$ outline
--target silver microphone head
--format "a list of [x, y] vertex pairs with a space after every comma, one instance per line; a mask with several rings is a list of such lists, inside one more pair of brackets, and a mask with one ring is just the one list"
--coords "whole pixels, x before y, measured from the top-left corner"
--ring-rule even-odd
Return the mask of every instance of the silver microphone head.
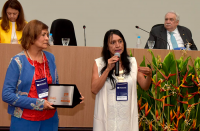
[[117, 52], [113, 55], [120, 57], [120, 53]]

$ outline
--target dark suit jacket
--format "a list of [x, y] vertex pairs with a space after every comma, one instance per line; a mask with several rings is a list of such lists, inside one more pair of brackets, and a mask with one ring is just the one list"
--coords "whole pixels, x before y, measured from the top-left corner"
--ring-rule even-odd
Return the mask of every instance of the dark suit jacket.
[[[165, 25], [161, 25], [154, 27], [151, 29], [150, 36], [148, 40], [152, 40], [155, 41], [154, 49], [167, 49], [167, 31], [164, 26]], [[192, 44], [190, 47], [191, 50], [197, 50], [197, 48], [192, 38], [192, 34], [191, 32], [188, 28], [181, 26], [178, 25], [177, 28], [184, 43], [187, 43], [187, 41]], [[148, 44], [147, 42], [145, 48], [148, 48]], [[185, 47], [187, 46], [185, 45], [184, 45]], [[157, 36], [159, 37], [156, 37]], [[161, 38], [163, 39], [160, 39]]]

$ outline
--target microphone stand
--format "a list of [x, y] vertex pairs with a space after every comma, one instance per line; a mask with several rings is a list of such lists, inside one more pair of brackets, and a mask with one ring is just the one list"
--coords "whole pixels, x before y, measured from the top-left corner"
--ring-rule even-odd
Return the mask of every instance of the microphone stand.
[[85, 30], [86, 26], [85, 25], [83, 26], [84, 32], [84, 37], [85, 47], [86, 45], [86, 39]]

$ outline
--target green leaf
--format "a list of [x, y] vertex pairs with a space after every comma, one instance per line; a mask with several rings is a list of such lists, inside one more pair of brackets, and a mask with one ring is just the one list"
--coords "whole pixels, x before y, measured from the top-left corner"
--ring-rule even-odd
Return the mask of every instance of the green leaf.
[[197, 76], [200, 76], [200, 63], [198, 62], [196, 62], [195, 67], [195, 68], [197, 72]]
[[162, 63], [162, 69], [168, 77], [169, 74], [168, 69], [165, 63]]
[[130, 57], [133, 57], [132, 52], [130, 49]]
[[195, 74], [195, 71], [193, 66], [188, 65], [189, 70], [188, 73], [188, 74], [192, 73], [190, 74]]
[[200, 63], [200, 58], [198, 56], [195, 60], [194, 66], [195, 65], [197, 64], [195, 63]]
[[188, 62], [191, 57], [190, 56], [188, 57], [187, 58], [184, 62], [183, 61], [181, 65], [179, 65], [179, 70], [180, 68], [179, 72], [180, 71], [182, 76], [183, 75], [185, 74], [187, 70], [187, 66]]
[[[152, 50], [149, 49], [148, 51], [150, 52], [152, 56], [152, 60], [153, 66], [155, 69], [157, 67], [157, 61], [152, 51]], [[155, 65], [156, 67], [154, 67]]]
[[165, 64], [168, 69], [167, 68], [168, 72], [172, 61], [174, 61], [173, 54], [171, 52], [167, 54], [167, 55], [164, 59], [163, 63], [165, 63]]
[[[176, 65], [175, 61], [172, 61], [170, 66], [169, 69], [169, 73], [174, 74], [178, 73], [177, 72]], [[169, 77], [168, 81], [172, 81], [170, 82], [174, 85], [176, 85], [176, 81], [177, 75], [175, 75], [170, 77]]]
[[145, 56], [143, 56], [143, 60], [140, 65], [142, 67], [146, 67], [145, 60]]

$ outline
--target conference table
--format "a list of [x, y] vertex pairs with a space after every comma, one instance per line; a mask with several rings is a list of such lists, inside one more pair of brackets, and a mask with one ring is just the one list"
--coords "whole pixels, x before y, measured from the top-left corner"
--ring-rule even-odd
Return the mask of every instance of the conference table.
[[[57, 68], [59, 77], [59, 84], [76, 84], [79, 90], [85, 98], [84, 103], [80, 104], [73, 108], [57, 108], [58, 113], [59, 117], [59, 127], [93, 127], [93, 115], [94, 111], [95, 95], [91, 91], [91, 83], [92, 69], [95, 59], [101, 56], [102, 47], [86, 47], [76, 46], [78, 47], [72, 46], [58, 46], [54, 45], [56, 46], [51, 46], [46, 50], [54, 54], [56, 61]], [[2, 90], [6, 72], [7, 68], [12, 57], [22, 51], [21, 45], [5, 44], [0, 44], [0, 90], [0, 127], [10, 127], [10, 121], [11, 117], [7, 112], [7, 108], [8, 104], [2, 101]], [[147, 49], [139, 49], [130, 48], [126, 50], [130, 53], [130, 50], [136, 59], [139, 65], [142, 61], [144, 55], [146, 58], [146, 63], [152, 59], [151, 55]], [[169, 50], [164, 50], [152, 49], [155, 56], [159, 55], [163, 61], [165, 56], [169, 53]], [[194, 58], [200, 56], [200, 51], [189, 51], [183, 55], [185, 55]], [[177, 59], [178, 59], [182, 56], [184, 52], [182, 51], [173, 51]]]

